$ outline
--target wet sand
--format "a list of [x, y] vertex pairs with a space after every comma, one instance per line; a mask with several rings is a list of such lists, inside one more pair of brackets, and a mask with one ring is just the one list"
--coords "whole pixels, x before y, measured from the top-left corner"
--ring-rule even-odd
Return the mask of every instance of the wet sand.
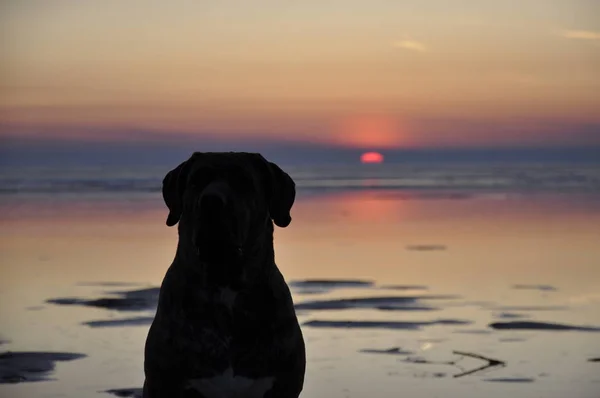
[[[598, 197], [566, 195], [490, 195], [422, 197], [365, 191], [301, 197], [294, 210], [292, 226], [275, 231], [276, 259], [292, 290], [308, 349], [308, 367], [304, 397], [506, 397], [596, 397], [600, 387], [598, 360], [600, 353], [600, 247], [597, 242], [600, 208]], [[104, 200], [94, 205], [64, 201], [2, 202], [1, 236], [3, 268], [0, 295], [0, 376], [19, 370], [14, 361], [38, 367], [25, 366], [26, 378], [7, 377], [0, 386], [1, 397], [70, 397], [135, 396], [143, 382], [143, 345], [156, 303], [158, 287], [175, 251], [176, 231], [165, 226], [166, 211], [159, 200], [144, 198], [130, 201]]]

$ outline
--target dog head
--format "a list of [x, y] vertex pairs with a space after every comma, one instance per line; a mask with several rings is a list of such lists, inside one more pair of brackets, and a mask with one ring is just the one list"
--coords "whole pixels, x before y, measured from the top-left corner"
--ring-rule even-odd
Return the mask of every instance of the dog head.
[[179, 223], [180, 239], [189, 239], [203, 261], [221, 261], [243, 256], [245, 251], [267, 232], [273, 229], [272, 222], [279, 227], [287, 227], [291, 221], [290, 212], [295, 199], [295, 184], [291, 177], [275, 164], [268, 161], [259, 154], [231, 152], [225, 153], [206, 153], [196, 152], [186, 161], [167, 173], [163, 181], [162, 194], [169, 211], [166, 223], [168, 227]]

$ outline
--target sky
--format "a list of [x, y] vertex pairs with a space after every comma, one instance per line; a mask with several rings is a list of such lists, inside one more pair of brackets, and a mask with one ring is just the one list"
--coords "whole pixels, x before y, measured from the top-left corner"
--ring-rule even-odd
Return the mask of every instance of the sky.
[[555, 148], [600, 146], [600, 3], [596, 0], [404, 0], [330, 0], [287, 2], [272, 0], [235, 1], [9, 0], [0, 3], [0, 140], [110, 142], [115, 143], [136, 141], [168, 142], [200, 139], [234, 142], [241, 140], [355, 149], [466, 148]]

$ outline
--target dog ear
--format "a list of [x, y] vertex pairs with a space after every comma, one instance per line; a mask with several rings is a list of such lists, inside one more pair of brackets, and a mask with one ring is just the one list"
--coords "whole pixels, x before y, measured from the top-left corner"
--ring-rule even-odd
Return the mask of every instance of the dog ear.
[[162, 189], [163, 199], [169, 210], [169, 213], [165, 224], [170, 227], [177, 224], [181, 216], [183, 209], [183, 194], [185, 190], [185, 186], [187, 175], [189, 171], [190, 160], [189, 160], [182, 163], [172, 170], [167, 173], [163, 180]]
[[283, 228], [287, 227], [291, 222], [291, 209], [294, 203], [296, 194], [295, 183], [292, 178], [274, 163], [266, 161], [270, 172], [270, 186], [269, 211], [272, 219], [277, 226]]

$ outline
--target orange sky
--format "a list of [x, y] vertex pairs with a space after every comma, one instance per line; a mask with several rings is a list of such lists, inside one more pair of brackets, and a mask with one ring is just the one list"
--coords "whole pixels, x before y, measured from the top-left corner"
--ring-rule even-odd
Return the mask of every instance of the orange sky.
[[346, 0], [279, 2], [274, 0], [201, 2], [33, 0], [13, 0], [0, 4], [0, 121], [2, 134], [30, 132], [40, 135], [60, 134], [61, 127], [84, 139], [90, 128], [135, 129], [196, 134], [215, 133], [225, 138], [242, 135], [334, 143], [346, 146], [377, 147], [580, 144], [599, 144], [600, 104], [600, 3], [593, 0], [422, 1]]

